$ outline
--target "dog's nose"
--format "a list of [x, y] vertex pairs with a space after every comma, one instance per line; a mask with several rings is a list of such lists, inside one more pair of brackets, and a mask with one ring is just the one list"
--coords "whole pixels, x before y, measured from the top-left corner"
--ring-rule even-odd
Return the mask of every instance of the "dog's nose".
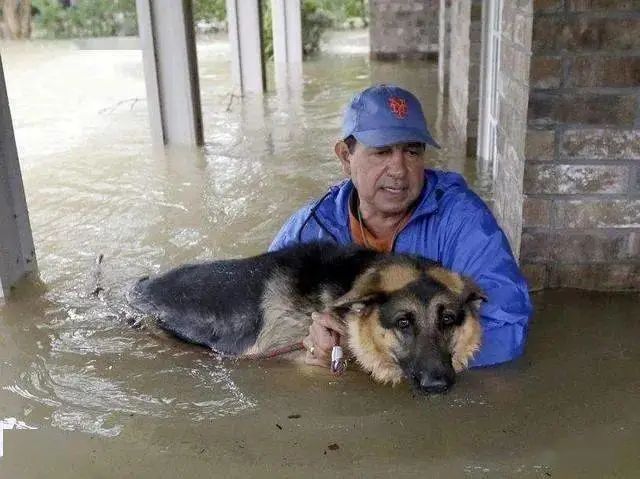
[[421, 392], [429, 394], [441, 394], [446, 392], [450, 388], [454, 381], [445, 374], [431, 373], [425, 371], [417, 374], [414, 378], [417, 386]]

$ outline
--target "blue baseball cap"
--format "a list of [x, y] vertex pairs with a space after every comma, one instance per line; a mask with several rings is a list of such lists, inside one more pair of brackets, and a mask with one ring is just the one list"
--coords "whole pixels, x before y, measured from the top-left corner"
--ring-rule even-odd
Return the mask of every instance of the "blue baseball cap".
[[420, 102], [412, 93], [397, 86], [384, 84], [367, 88], [352, 99], [344, 114], [342, 129], [342, 137], [346, 138], [352, 135], [360, 142], [369, 147], [381, 147], [401, 143], [418, 142], [428, 144], [436, 148], [441, 148], [429, 132]]

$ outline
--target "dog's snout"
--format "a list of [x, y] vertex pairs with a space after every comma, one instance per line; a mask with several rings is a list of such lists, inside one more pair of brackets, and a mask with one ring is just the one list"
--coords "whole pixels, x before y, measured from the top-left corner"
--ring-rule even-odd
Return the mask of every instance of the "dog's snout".
[[422, 371], [414, 374], [414, 381], [415, 385], [421, 392], [429, 394], [441, 394], [447, 392], [449, 388], [453, 385], [454, 380], [453, 377], [445, 372], [436, 372]]

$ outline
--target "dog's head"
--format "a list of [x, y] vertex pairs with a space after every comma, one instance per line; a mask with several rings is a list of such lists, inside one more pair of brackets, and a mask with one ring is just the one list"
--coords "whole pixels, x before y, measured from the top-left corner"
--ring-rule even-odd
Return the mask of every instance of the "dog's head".
[[455, 381], [456, 372], [466, 368], [470, 359], [480, 346], [481, 332], [478, 316], [479, 305], [487, 299], [477, 286], [470, 280], [448, 270], [409, 257], [394, 257], [383, 261], [369, 269], [358, 278], [350, 291], [336, 301], [334, 311], [344, 319], [348, 328], [348, 344], [358, 363], [378, 381], [396, 383], [406, 378], [422, 393], [441, 393], [447, 391]]

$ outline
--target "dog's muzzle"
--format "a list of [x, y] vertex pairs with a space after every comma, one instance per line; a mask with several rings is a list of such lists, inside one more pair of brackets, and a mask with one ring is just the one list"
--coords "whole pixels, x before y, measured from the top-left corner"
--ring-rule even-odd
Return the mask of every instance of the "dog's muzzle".
[[423, 370], [412, 373], [413, 386], [419, 391], [426, 394], [442, 394], [447, 392], [455, 382], [455, 376], [444, 371], [431, 371]]

